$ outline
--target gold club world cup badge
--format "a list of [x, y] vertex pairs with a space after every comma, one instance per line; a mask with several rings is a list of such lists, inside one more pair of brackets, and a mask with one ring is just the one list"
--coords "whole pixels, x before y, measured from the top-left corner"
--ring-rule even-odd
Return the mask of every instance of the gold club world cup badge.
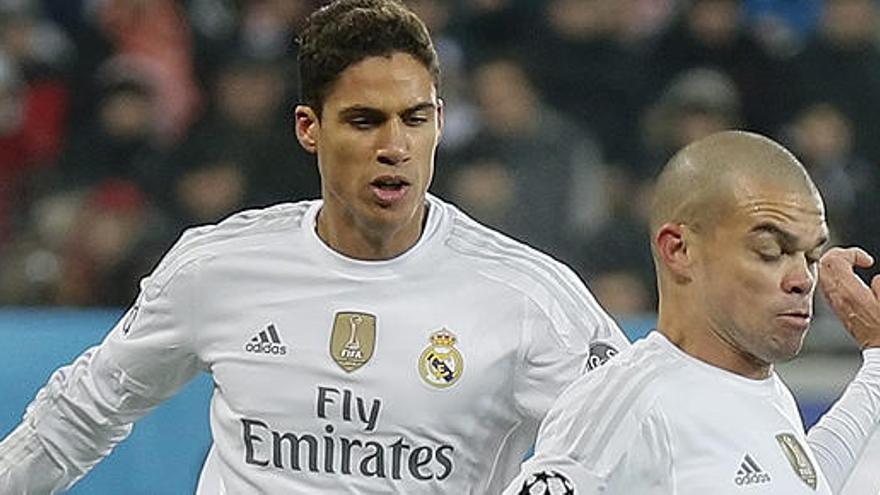
[[430, 335], [430, 344], [422, 353], [419, 359], [419, 374], [426, 383], [437, 388], [448, 388], [457, 382], [463, 370], [463, 359], [459, 351], [455, 348], [456, 338], [452, 333], [444, 328]]
[[367, 313], [355, 312], [340, 312], [335, 315], [330, 345], [330, 353], [335, 362], [344, 370], [349, 373], [359, 368], [369, 361], [374, 351], [376, 336], [376, 316]]
[[782, 433], [775, 437], [794, 471], [802, 481], [815, 491], [817, 487], [817, 473], [810, 458], [798, 440], [793, 434], [787, 433]]

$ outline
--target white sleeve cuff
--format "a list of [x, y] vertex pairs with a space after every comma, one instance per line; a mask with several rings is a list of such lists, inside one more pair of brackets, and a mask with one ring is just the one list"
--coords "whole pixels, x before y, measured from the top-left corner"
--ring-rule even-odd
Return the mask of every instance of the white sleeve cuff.
[[862, 350], [863, 364], [863, 369], [870, 366], [871, 369], [880, 372], [880, 347], [873, 347]]

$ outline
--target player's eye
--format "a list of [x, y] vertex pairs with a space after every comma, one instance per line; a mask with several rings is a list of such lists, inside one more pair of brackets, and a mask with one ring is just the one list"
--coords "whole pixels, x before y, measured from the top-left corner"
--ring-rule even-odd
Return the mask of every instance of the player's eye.
[[413, 127], [419, 126], [428, 122], [428, 117], [423, 114], [419, 113], [420, 114], [415, 114], [409, 115], [404, 118], [404, 121], [406, 125]]
[[375, 127], [379, 123], [377, 119], [372, 118], [364, 116], [360, 116], [358, 117], [353, 117], [348, 121], [351, 126], [361, 130], [369, 129]]
[[779, 260], [785, 254], [782, 249], [778, 246], [764, 246], [756, 249], [756, 252], [762, 261], [769, 262], [774, 262]]
[[781, 255], [777, 254], [771, 254], [765, 253], [761, 252], [763, 253], [759, 253], [759, 255], [762, 261], [769, 262], [773, 262], [778, 261], [781, 257]]

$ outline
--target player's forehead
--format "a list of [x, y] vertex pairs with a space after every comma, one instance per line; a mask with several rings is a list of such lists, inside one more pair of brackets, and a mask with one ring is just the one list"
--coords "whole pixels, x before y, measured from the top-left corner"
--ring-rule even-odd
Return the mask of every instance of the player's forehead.
[[816, 190], [804, 186], [755, 180], [743, 181], [736, 185], [733, 192], [731, 207], [727, 212], [731, 217], [732, 223], [740, 233], [752, 237], [771, 237], [804, 247], [824, 243], [828, 236], [828, 230], [823, 202]]
[[337, 112], [352, 108], [366, 108], [390, 113], [394, 113], [429, 104], [436, 106], [437, 97], [436, 88], [429, 69], [420, 61], [408, 54], [399, 51], [388, 55], [368, 57], [346, 68], [339, 76], [329, 91], [325, 100], [325, 111]]

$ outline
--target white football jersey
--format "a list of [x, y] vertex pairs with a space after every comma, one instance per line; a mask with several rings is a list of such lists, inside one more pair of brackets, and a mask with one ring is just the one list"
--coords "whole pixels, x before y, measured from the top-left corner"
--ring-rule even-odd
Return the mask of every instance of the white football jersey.
[[[18, 458], [34, 457], [32, 466], [47, 466], [35, 445], [43, 446], [53, 458], [68, 459], [73, 479], [84, 473], [126, 435], [130, 423], [176, 391], [202, 369], [212, 374], [214, 385], [210, 419], [214, 443], [201, 476], [199, 494], [290, 493], [499, 493], [514, 476], [553, 400], [570, 381], [630, 344], [573, 272], [551, 258], [475, 223], [450, 205], [430, 196], [425, 232], [413, 248], [392, 260], [371, 262], [349, 259], [325, 246], [314, 229], [321, 201], [302, 202], [240, 213], [219, 224], [189, 230], [143, 283], [137, 302], [101, 345], [55, 374], [30, 407], [24, 423], [0, 449], [19, 449]], [[7, 479], [26, 479], [28, 460], [7, 474]]]
[[798, 409], [789, 390], [775, 373], [765, 380], [754, 380], [717, 368], [688, 355], [655, 331], [594, 373], [579, 379], [561, 395], [541, 426], [535, 456], [528, 461], [504, 494], [595, 495], [656, 495], [832, 494], [807, 442]]

